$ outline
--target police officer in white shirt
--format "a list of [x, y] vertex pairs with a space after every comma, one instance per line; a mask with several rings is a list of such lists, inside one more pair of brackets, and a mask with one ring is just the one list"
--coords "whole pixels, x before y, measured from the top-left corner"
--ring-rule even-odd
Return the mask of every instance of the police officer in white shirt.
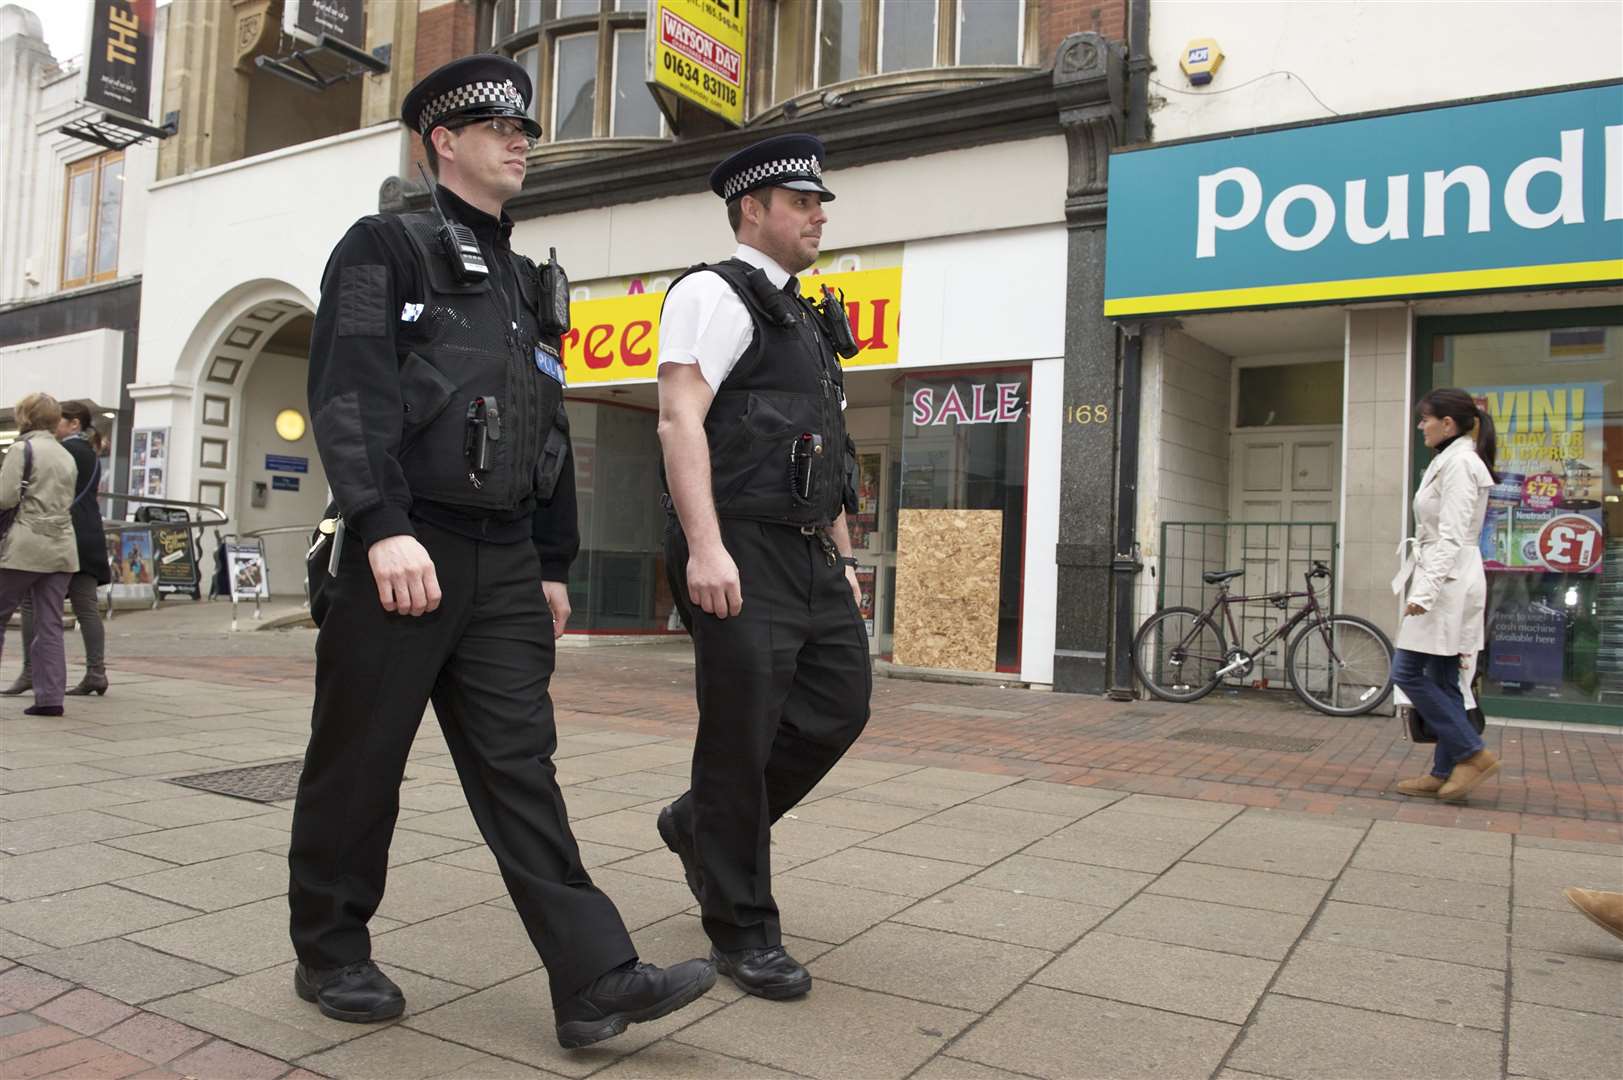
[[770, 871], [770, 826], [809, 792], [857, 738], [868, 721], [872, 676], [845, 514], [854, 504], [855, 447], [845, 432], [842, 357], [855, 354], [841, 301], [825, 292], [821, 306], [802, 296], [796, 276], [817, 260], [830, 192], [822, 183], [823, 145], [810, 135], [769, 138], [733, 155], [711, 172], [711, 187], [722, 199], [739, 245], [731, 259], [689, 270], [668, 291], [660, 326], [659, 421], [670, 518], [666, 539], [667, 572], [681, 618], [695, 641], [699, 723], [690, 790], [659, 814], [661, 838], [682, 860], [689, 886], [699, 900], [717, 968], [749, 993], [774, 1000], [809, 992], [811, 977], [783, 948]]

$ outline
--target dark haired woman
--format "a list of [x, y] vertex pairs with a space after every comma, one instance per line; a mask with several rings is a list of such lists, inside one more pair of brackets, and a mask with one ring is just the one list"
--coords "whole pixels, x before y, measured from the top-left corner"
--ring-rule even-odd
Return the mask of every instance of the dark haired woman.
[[[68, 450], [76, 465], [76, 485], [70, 511], [80, 570], [71, 577], [67, 596], [83, 639], [86, 657], [86, 674], [78, 685], [64, 692], [69, 696], [105, 693], [109, 685], [105, 667], [105, 632], [97, 597], [98, 587], [111, 581], [103, 523], [97, 499], [100, 478], [99, 435], [94, 426], [94, 413], [81, 401], [61, 402], [61, 419], [55, 432], [63, 447]], [[33, 689], [32, 647], [34, 638], [32, 602], [25, 597], [21, 607], [24, 666], [14, 682], [0, 693], [11, 697]]]
[[1394, 592], [1405, 597], [1406, 605], [1393, 663], [1393, 679], [1437, 736], [1433, 767], [1428, 775], [1400, 782], [1396, 788], [1405, 795], [1433, 797], [1449, 802], [1464, 800], [1476, 786], [1501, 768], [1497, 759], [1468, 721], [1460, 688], [1461, 664], [1473, 659], [1483, 643], [1487, 585], [1478, 543], [1486, 513], [1497, 446], [1492, 419], [1464, 389], [1439, 387], [1424, 395], [1419, 406], [1419, 432], [1434, 454], [1413, 500], [1415, 537], [1405, 543], [1402, 569], [1392, 583]]

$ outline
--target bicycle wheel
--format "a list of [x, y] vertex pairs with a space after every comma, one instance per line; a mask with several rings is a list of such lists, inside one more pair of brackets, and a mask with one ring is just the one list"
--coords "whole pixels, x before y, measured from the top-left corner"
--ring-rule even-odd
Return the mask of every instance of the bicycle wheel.
[[1191, 702], [1210, 692], [1218, 683], [1217, 672], [1223, 665], [1226, 646], [1220, 629], [1199, 610], [1186, 607], [1173, 607], [1157, 612], [1141, 626], [1134, 640], [1133, 663], [1138, 677], [1152, 694], [1163, 699], [1178, 702]]
[[1292, 688], [1307, 704], [1331, 716], [1354, 716], [1364, 714], [1379, 706], [1391, 692], [1392, 643], [1378, 627], [1361, 617], [1338, 615], [1305, 626], [1292, 640], [1287, 650], [1287, 675]]

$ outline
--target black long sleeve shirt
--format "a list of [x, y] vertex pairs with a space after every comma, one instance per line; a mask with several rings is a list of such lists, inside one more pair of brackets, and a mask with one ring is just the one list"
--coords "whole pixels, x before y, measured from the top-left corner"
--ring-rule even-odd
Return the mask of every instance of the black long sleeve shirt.
[[[527, 538], [536, 544], [544, 580], [564, 581], [580, 546], [572, 449], [551, 499], [543, 503], [531, 498], [510, 511], [492, 512], [414, 499], [399, 460], [403, 422], [399, 370], [403, 355], [396, 330], [414, 306], [428, 302], [428, 286], [402, 222], [395, 215], [373, 215], [360, 219], [339, 242], [327, 263], [311, 339], [308, 390], [318, 448], [348, 527], [369, 543], [394, 535], [415, 535], [414, 520], [489, 542], [519, 542]], [[512, 221], [505, 213], [498, 219], [472, 206], [445, 187], [437, 189], [446, 213], [473, 230], [489, 266], [509, 298], [523, 296], [509, 253]], [[382, 267], [386, 291], [381, 334], [342, 333], [345, 282], [375, 280], [371, 268]], [[363, 442], [364, 453], [327, 454], [320, 415], [323, 405], [350, 394], [359, 406], [360, 432], [343, 431], [343, 440]]]

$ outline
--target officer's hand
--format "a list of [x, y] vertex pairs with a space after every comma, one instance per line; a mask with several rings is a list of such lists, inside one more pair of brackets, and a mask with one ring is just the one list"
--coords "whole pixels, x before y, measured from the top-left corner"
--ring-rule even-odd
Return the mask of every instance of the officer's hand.
[[379, 593], [380, 604], [386, 611], [415, 616], [436, 610], [440, 603], [442, 595], [433, 563], [427, 551], [415, 537], [403, 534], [384, 538], [368, 547], [368, 559]]
[[852, 591], [853, 597], [859, 611], [861, 610], [862, 598], [861, 588], [857, 577], [855, 568], [850, 566], [845, 566], [845, 575], [848, 583]]
[[687, 575], [691, 601], [713, 616], [724, 619], [741, 611], [742, 601], [740, 578], [736, 564], [723, 546], [717, 544], [713, 550], [696, 550], [690, 553], [687, 568]]
[[562, 636], [571, 613], [571, 607], [568, 596], [567, 583], [558, 581], [543, 581], [542, 586], [544, 595], [552, 615], [555, 639]]

